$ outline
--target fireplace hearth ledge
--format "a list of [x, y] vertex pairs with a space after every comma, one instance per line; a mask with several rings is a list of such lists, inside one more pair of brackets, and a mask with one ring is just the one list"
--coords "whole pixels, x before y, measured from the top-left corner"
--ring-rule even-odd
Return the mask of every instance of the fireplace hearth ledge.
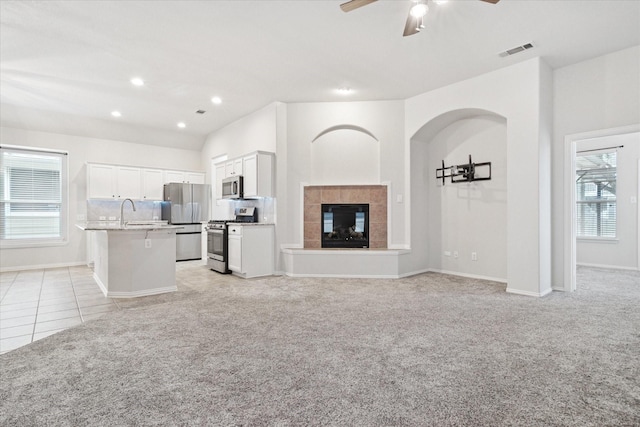
[[285, 275], [295, 277], [323, 277], [366, 278], [398, 278], [407, 276], [400, 269], [402, 257], [410, 253], [409, 249], [396, 249], [324, 248], [320, 249], [304, 248], [281, 248]]

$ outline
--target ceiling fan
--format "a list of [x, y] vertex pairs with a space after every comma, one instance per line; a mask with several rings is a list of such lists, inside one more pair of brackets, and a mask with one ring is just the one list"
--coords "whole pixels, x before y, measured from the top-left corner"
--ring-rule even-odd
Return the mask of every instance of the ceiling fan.
[[[409, 36], [417, 33], [424, 28], [424, 17], [428, 11], [428, 0], [412, 0], [412, 5], [404, 29], [403, 36]], [[378, 0], [351, 0], [340, 5], [340, 8], [345, 12], [349, 12], [377, 1]], [[479, 0], [487, 3], [496, 4], [501, 0]], [[433, 0], [438, 4], [447, 0]]]

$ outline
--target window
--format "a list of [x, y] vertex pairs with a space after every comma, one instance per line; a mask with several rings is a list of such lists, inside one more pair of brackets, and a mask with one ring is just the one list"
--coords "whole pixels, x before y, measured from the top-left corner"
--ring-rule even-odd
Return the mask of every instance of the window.
[[10, 247], [58, 244], [66, 241], [67, 227], [67, 158], [66, 153], [34, 150], [26, 148], [2, 146], [0, 152], [0, 241], [3, 247]]
[[616, 238], [616, 223], [617, 219], [616, 206], [617, 153], [613, 151], [605, 152], [601, 151], [597, 153], [589, 152], [576, 155], [576, 190], [577, 212], [577, 237], [593, 237]]

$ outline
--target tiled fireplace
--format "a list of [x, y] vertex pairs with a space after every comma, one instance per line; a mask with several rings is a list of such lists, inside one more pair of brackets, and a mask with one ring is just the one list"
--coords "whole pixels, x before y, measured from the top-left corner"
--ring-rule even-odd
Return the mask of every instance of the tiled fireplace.
[[369, 204], [369, 248], [387, 249], [387, 186], [377, 185], [349, 186], [304, 186], [304, 248], [321, 248], [322, 219], [322, 204]]

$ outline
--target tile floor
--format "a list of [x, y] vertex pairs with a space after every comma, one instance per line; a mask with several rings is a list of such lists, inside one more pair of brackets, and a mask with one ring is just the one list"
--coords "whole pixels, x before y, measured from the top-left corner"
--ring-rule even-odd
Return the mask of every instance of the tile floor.
[[105, 297], [92, 276], [94, 271], [84, 266], [60, 268], [9, 272], [0, 273], [0, 354], [4, 353], [68, 328], [101, 316], [108, 312], [121, 309], [116, 300]]

